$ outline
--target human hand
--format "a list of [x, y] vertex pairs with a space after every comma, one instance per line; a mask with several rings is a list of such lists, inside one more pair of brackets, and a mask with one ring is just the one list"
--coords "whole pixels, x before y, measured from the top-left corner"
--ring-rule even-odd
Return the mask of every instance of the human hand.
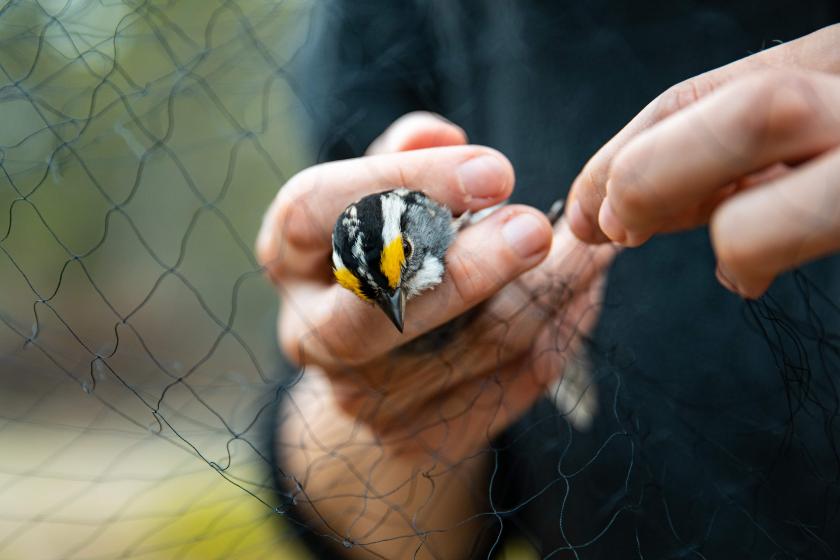
[[[258, 256], [281, 293], [279, 332], [282, 349], [293, 361], [306, 365], [309, 382], [327, 389], [338, 409], [368, 427], [383, 445], [404, 454], [425, 451], [455, 462], [481, 447], [531, 405], [547, 385], [562, 373], [564, 364], [595, 319], [601, 274], [614, 252], [611, 248], [583, 246], [561, 224], [554, 233], [544, 214], [526, 206], [508, 205], [461, 232], [448, 252], [446, 278], [440, 287], [409, 302], [404, 335], [397, 332], [382, 313], [335, 284], [329, 270], [330, 235], [336, 218], [349, 203], [375, 191], [399, 186], [420, 190], [459, 213], [487, 208], [507, 199], [514, 185], [513, 170], [505, 157], [489, 148], [466, 145], [466, 136], [458, 127], [429, 114], [411, 114], [395, 122], [372, 146], [367, 157], [315, 166], [297, 175], [282, 188], [267, 214], [257, 244]], [[403, 345], [484, 302], [480, 312], [439, 351], [424, 353], [402, 349]]]
[[573, 185], [566, 212], [573, 233], [586, 242], [597, 243], [609, 240], [628, 246], [638, 246], [658, 233], [687, 229], [708, 223], [718, 263], [717, 276], [725, 287], [751, 299], [760, 296], [779, 273], [840, 249], [840, 26], [835, 25], [696, 77], [671, 88], [652, 102], [587, 163]]

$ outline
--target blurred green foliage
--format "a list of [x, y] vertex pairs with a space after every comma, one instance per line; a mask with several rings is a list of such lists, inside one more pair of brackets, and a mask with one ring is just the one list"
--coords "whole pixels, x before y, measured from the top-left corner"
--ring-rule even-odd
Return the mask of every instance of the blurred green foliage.
[[[277, 550], [285, 547], [272, 509], [221, 478], [213, 465], [224, 465], [223, 475], [272, 504], [266, 459], [258, 454], [261, 436], [252, 425], [259, 411], [275, 398], [276, 345], [274, 339], [275, 296], [253, 259], [252, 244], [264, 210], [285, 179], [308, 162], [297, 132], [306, 114], [287, 80], [285, 69], [306, 35], [306, 2], [222, 1], [10, 1], [0, 4], [0, 378], [1, 441], [7, 460], [0, 478], [0, 558], [93, 558], [131, 549], [131, 556], [212, 558], [195, 543], [225, 537], [224, 557], [266, 557], [254, 534]], [[123, 462], [126, 440], [142, 443], [151, 487], [107, 484], [138, 462]], [[168, 440], [196, 471], [173, 488], [166, 485], [174, 460]], [[139, 495], [158, 495], [156, 514], [136, 522]], [[209, 491], [193, 492], [197, 480], [214, 483], [225, 497], [207, 503]], [[105, 487], [113, 493], [93, 510], [89, 499]], [[105, 428], [122, 437], [103, 437]], [[204, 530], [211, 512], [212, 530]]]
[[[0, 99], [2, 163], [0, 178], [0, 239], [5, 258], [0, 259], [1, 308], [4, 314], [29, 326], [34, 301], [48, 299], [50, 305], [66, 306], [70, 326], [91, 337], [83, 339], [97, 348], [114, 344], [91, 323], [101, 324], [106, 317], [71, 317], [73, 303], [89, 297], [85, 315], [108, 306], [94, 301], [106, 298], [113, 307], [112, 320], [151, 306], [176, 319], [196, 312], [165, 276], [170, 267], [187, 278], [215, 316], [224, 319], [231, 313], [234, 284], [244, 272], [255, 269], [250, 248], [264, 208], [283, 181], [304, 163], [293, 116], [304, 114], [282, 71], [302, 37], [300, 2], [194, 2], [15, 2], [3, 7], [0, 41], [3, 50]], [[237, 314], [244, 323], [252, 313], [264, 314], [265, 297], [245, 298]], [[147, 302], [146, 298], [158, 280], [164, 284]], [[44, 312], [44, 327], [54, 326], [49, 312]]]

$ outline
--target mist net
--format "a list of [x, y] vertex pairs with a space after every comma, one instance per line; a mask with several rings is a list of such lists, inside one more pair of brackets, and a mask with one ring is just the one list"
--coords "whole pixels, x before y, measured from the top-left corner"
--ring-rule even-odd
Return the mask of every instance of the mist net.
[[[284, 313], [311, 327], [313, 309], [284, 284], [275, 289], [254, 254], [254, 239], [271, 200], [295, 173], [319, 161], [356, 156], [396, 117], [415, 109], [437, 110], [464, 127], [473, 142], [494, 145], [511, 158], [517, 170], [517, 199], [547, 210], [595, 148], [678, 75], [658, 72], [628, 34], [620, 50], [592, 51], [596, 62], [613, 63], [650, 80], [632, 94], [614, 94], [614, 110], [590, 106], [596, 89], [579, 63], [562, 70], [579, 88], [557, 91], [524, 86], [547, 70], [516, 32], [527, 24], [517, 9], [499, 2], [504, 17], [449, 9], [445, 2], [408, 2], [387, 8], [369, 1], [346, 23], [340, 2], [10, 0], [0, 10], [0, 558], [390, 558], [835, 558], [840, 553], [838, 429], [840, 354], [839, 262], [833, 258], [782, 276], [759, 301], [744, 301], [718, 287], [706, 231], [664, 236], [637, 250], [594, 249], [574, 242], [560, 221], [550, 266], [509, 285], [505, 292], [400, 349], [373, 357], [359, 351], [391, 325], [362, 327], [337, 350], [314, 329], [294, 343], [321, 351], [317, 366], [304, 354], [294, 366], [281, 354], [277, 334], [278, 299]], [[329, 184], [307, 193], [307, 212], [334, 194]], [[581, 35], [560, 26], [571, 60]], [[519, 102], [512, 89], [556, 103]], [[491, 58], [506, 60], [510, 74], [494, 74]], [[476, 266], [486, 255], [463, 255], [458, 266]], [[576, 137], [583, 123], [596, 123], [599, 133]], [[557, 372], [541, 385], [534, 380], [535, 370]], [[329, 283], [329, 254], [324, 253], [323, 275]], [[695, 61], [702, 70], [725, 59]]]

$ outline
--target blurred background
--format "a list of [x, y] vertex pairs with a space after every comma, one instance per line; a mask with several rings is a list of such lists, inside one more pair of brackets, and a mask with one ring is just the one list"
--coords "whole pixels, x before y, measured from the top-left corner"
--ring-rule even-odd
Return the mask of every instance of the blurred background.
[[[324, 0], [0, 0], [0, 560], [219, 559], [308, 559], [297, 539], [301, 529], [285, 515], [291, 504], [274, 490], [270, 430], [285, 383], [275, 338], [277, 298], [255, 260], [252, 246], [266, 207], [288, 178], [317, 159], [306, 132], [317, 118], [288, 69], [316, 62], [300, 54], [312, 34], [312, 6], [333, 7]], [[574, 433], [552, 406], [521, 434], [564, 434], [541, 447], [532, 462], [548, 472], [548, 492], [523, 474], [521, 492], [550, 501], [565, 492], [557, 531], [567, 519], [605, 519], [602, 533], [577, 538], [581, 550], [613, 529], [639, 539], [639, 529], [690, 558], [740, 532], [760, 550], [776, 549], [775, 533], [802, 530], [803, 535], [781, 537], [823, 551], [815, 527], [832, 535], [840, 469], [834, 426], [840, 401], [830, 373], [838, 371], [836, 267], [815, 284], [797, 272], [769, 298], [743, 306], [739, 332], [727, 321], [719, 333], [752, 333], [761, 344], [757, 379], [713, 375], [719, 352], [706, 324], [697, 323], [697, 352], [678, 356], [665, 378], [645, 371], [659, 346], [627, 343], [664, 330], [656, 314], [671, 300], [681, 305], [668, 316], [691, 318], [693, 284], [680, 281], [692, 270], [642, 249], [617, 269], [624, 279], [661, 276], [669, 292], [631, 293], [634, 283], [625, 284], [610, 301], [631, 303], [605, 331], [604, 364], [595, 379], [611, 411], [590, 435]], [[590, 89], [577, 87], [552, 130], [558, 140], [582, 122], [601, 128], [631, 116], [643, 97], [676, 80], [624, 43], [673, 25], [667, 14], [625, 36], [606, 28], [587, 43], [618, 66], [629, 59], [642, 84], [605, 112], [589, 101]], [[725, 40], [711, 41], [705, 31], [686, 34], [693, 41], [726, 47], [730, 38], [755, 37], [726, 20], [715, 27]], [[797, 495], [802, 487], [826, 497], [805, 510], [787, 511], [783, 489]], [[495, 559], [528, 560], [539, 556], [523, 541], [507, 541]], [[666, 497], [684, 497], [685, 519], [719, 521], [675, 527]], [[779, 520], [755, 519], [741, 508], [764, 500], [779, 508]], [[550, 158], [521, 158], [542, 168], [577, 169], [559, 151]], [[697, 357], [703, 374], [687, 382], [681, 365]], [[704, 233], [699, 231], [698, 254], [713, 262]], [[519, 166], [519, 178], [539, 177], [546, 170]], [[723, 61], [697, 58], [690, 63], [709, 68]], [[460, 58], [451, 59], [451, 76], [461, 78]], [[689, 50], [680, 34], [674, 60]], [[722, 468], [706, 478], [704, 465]], [[701, 10], [699, 22], [718, 21]], [[523, 77], [537, 70], [520, 64]], [[718, 319], [731, 308], [718, 306]]]
[[307, 9], [304, 1], [206, 1], [26, 0], [0, 3], [0, 451], [0, 559], [195, 558], [306, 558], [284, 526], [271, 486], [265, 427], [279, 388], [274, 328], [276, 297], [253, 259], [252, 244], [264, 210], [284, 180], [308, 162], [296, 132], [306, 114], [283, 71], [306, 36]]

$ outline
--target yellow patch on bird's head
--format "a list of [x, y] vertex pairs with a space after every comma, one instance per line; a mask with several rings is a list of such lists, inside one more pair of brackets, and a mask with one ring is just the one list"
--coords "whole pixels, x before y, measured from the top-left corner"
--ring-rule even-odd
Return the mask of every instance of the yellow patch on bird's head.
[[387, 279], [389, 283], [389, 287], [393, 289], [399, 285], [401, 277], [402, 269], [405, 263], [405, 256], [403, 246], [403, 239], [401, 235], [397, 235], [392, 241], [385, 245], [382, 251], [380, 262], [380, 270]]
[[358, 277], [346, 267], [342, 267], [334, 270], [334, 275], [339, 284], [343, 287], [351, 291], [364, 301], [368, 301], [368, 299], [362, 291], [361, 288], [361, 283]]

